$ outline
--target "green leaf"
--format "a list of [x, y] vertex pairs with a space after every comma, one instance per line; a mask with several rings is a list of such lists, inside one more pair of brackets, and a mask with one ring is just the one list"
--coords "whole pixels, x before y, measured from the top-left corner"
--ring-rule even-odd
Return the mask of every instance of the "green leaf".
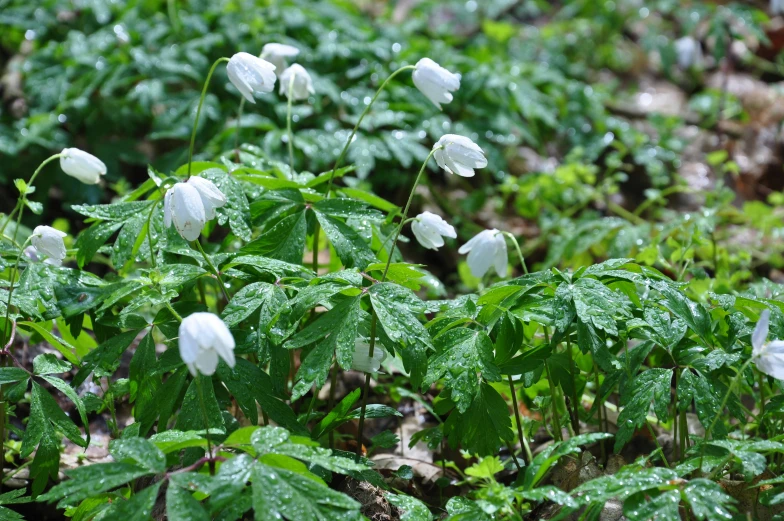
[[74, 378], [72, 386], [76, 387], [85, 381], [91, 372], [97, 371], [100, 376], [111, 375], [118, 369], [121, 359], [121, 357], [124, 352], [138, 335], [139, 330], [133, 330], [111, 337], [89, 353], [82, 361], [82, 366]]
[[615, 452], [619, 451], [632, 437], [635, 429], [644, 426], [652, 401], [656, 415], [662, 421], [666, 421], [669, 415], [668, 410], [670, 402], [670, 396], [672, 377], [672, 369], [667, 369], [654, 368], [641, 372], [622, 393], [622, 401], [624, 407], [618, 418], [618, 430], [615, 443]]
[[252, 480], [253, 508], [255, 512], [255, 520], [262, 521], [272, 518], [281, 518], [302, 521], [331, 521], [358, 520], [362, 518], [359, 512], [360, 504], [347, 496], [331, 489], [319, 482], [292, 471], [258, 463], [253, 467]]
[[302, 397], [313, 384], [319, 387], [324, 385], [334, 352], [341, 367], [348, 370], [351, 366], [357, 335], [361, 295], [354, 297], [347, 298], [340, 302], [290, 339], [285, 345], [288, 350], [317, 342], [316, 346], [303, 361], [297, 373], [297, 382], [292, 392], [293, 396]]
[[123, 226], [123, 222], [99, 222], [82, 232], [77, 238], [75, 245], [77, 249], [77, 263], [80, 269], [90, 262], [100, 247], [119, 229]]
[[[193, 379], [186, 392], [176, 424], [176, 429], [184, 431], [195, 431], [207, 428], [225, 431], [224, 423], [220, 407], [216, 398], [211, 377], [199, 375]], [[207, 426], [205, 426], [204, 413], [202, 407], [206, 408]]]
[[[290, 437], [288, 431], [279, 427], [262, 427], [252, 433], [251, 442], [259, 457], [265, 454], [282, 455], [302, 460], [322, 467], [328, 470], [345, 474], [354, 471], [362, 471], [367, 470], [367, 466], [353, 458], [349, 458], [336, 455], [329, 449], [308, 445], [312, 442], [308, 438], [297, 440]], [[269, 463], [270, 459], [264, 460]]]
[[62, 482], [51, 489], [46, 494], [39, 496], [38, 500], [52, 502], [56, 500], [62, 500], [72, 504], [120, 486], [151, 473], [148, 469], [136, 465], [125, 463], [98, 463], [68, 470], [64, 472], [70, 479]]
[[193, 497], [192, 493], [177, 486], [169, 486], [166, 493], [166, 512], [168, 521], [210, 521], [210, 517], [200, 502]]
[[688, 297], [670, 283], [662, 281], [654, 281], [650, 286], [660, 293], [663, 298], [662, 304], [677, 317], [684, 321], [688, 327], [703, 339], [706, 343], [710, 344], [711, 324], [710, 316], [702, 305], [689, 299]]
[[260, 307], [263, 303], [271, 298], [277, 287], [273, 284], [262, 282], [255, 282], [245, 286], [234, 295], [222, 313], [221, 317], [228, 327], [234, 327], [249, 316]]
[[151, 518], [158, 494], [162, 482], [158, 482], [142, 490], [134, 493], [128, 500], [114, 499], [102, 518], [108, 520], [113, 519], [125, 521], [147, 521]]
[[[187, 378], [188, 370], [183, 366], [170, 375], [160, 388], [154, 394], [149, 407], [144, 408], [136, 417], [138, 422], [141, 424], [140, 433], [146, 434], [158, 418], [159, 431], [165, 430], [169, 419], [173, 413], [182, 395], [182, 391], [185, 385]], [[203, 424], [198, 428], [203, 429]]]
[[311, 435], [314, 439], [318, 439], [328, 432], [335, 429], [347, 415], [353, 406], [359, 398], [361, 394], [361, 389], [357, 388], [345, 396], [319, 423], [313, 430]]
[[437, 354], [430, 359], [428, 371], [423, 384], [426, 388], [442, 378], [445, 387], [451, 390], [451, 398], [455, 403], [460, 413], [464, 413], [471, 403], [478, 392], [482, 378], [488, 381], [498, 381], [502, 378], [498, 368], [493, 361], [493, 345], [489, 337], [484, 331], [465, 328], [457, 328], [448, 331], [444, 334], [438, 337], [435, 343]]
[[223, 226], [227, 221], [233, 233], [242, 240], [247, 241], [251, 240], [250, 217], [250, 210], [248, 201], [243, 189], [242, 184], [225, 171], [219, 168], [210, 168], [199, 173], [199, 176], [212, 181], [216, 186], [226, 197], [227, 201], [224, 206], [216, 209], [218, 223]]
[[55, 336], [49, 331], [41, 326], [41, 325], [34, 322], [20, 321], [17, 326], [25, 327], [30, 329], [42, 336], [50, 345], [56, 349], [70, 362], [75, 365], [79, 365], [79, 358], [77, 355], [77, 348], [69, 344], [64, 340]]
[[[678, 402], [677, 407], [679, 411], [689, 410], [693, 401], [699, 422], [707, 429], [712, 423], [719, 411], [724, 393], [719, 390], [709, 377], [697, 371], [687, 368], [680, 375], [677, 391]], [[727, 431], [723, 422], [717, 421], [713, 427], [712, 434], [713, 438], [723, 438], [727, 436]]]
[[490, 456], [483, 458], [478, 462], [466, 468], [465, 475], [491, 480], [495, 474], [502, 472], [505, 468], [501, 462], [500, 458], [497, 456]]
[[[35, 357], [33, 361], [33, 373], [36, 375], [55, 374], [59, 374], [70, 371], [72, 365], [65, 361], [60, 360], [53, 353], [45, 353]], [[0, 372], [5, 369], [17, 369], [15, 368], [0, 368]]]
[[26, 489], [22, 488], [23, 489], [14, 490], [1, 494], [0, 493], [0, 521], [24, 521], [22, 515], [2, 506], [1, 505], [21, 504], [30, 502], [32, 498], [26, 497], [20, 497], [26, 493]]
[[345, 198], [332, 198], [330, 199], [323, 199], [313, 204], [313, 209], [318, 212], [334, 217], [340, 217], [344, 218], [359, 217], [378, 221], [383, 220], [383, 215], [376, 210], [368, 209], [366, 202]]
[[388, 501], [397, 508], [400, 515], [400, 521], [431, 521], [433, 516], [428, 508], [424, 503], [417, 499], [403, 494], [395, 494], [388, 492], [384, 494]]
[[272, 388], [272, 383], [268, 375], [252, 363], [239, 357], [234, 368], [230, 368], [223, 361], [218, 365], [217, 373], [220, 379], [234, 397], [243, 412], [253, 425], [258, 425], [258, 419], [256, 403], [257, 401], [264, 412], [276, 423], [300, 435], [308, 435], [308, 430], [298, 422], [295, 414], [288, 405], [275, 397]]
[[320, 212], [316, 211], [316, 215], [321, 226], [329, 240], [331, 242], [341, 261], [346, 268], [354, 268], [363, 269], [370, 264], [378, 261], [366, 241], [353, 229], [346, 224], [334, 218]]
[[65, 395], [76, 407], [80, 417], [82, 424], [85, 428], [86, 437], [85, 446], [89, 445], [90, 441], [90, 435], [89, 424], [87, 419], [86, 408], [81, 398], [79, 397], [74, 388], [59, 378], [52, 376], [42, 376], [42, 378]]
[[73, 205], [71, 208], [78, 213], [87, 217], [109, 221], [124, 221], [133, 217], [153, 204], [153, 201], [141, 201], [123, 202], [99, 205]]
[[507, 405], [504, 399], [488, 383], [482, 383], [476, 396], [472, 403], [465, 413], [453, 412], [446, 421], [445, 430], [450, 439], [450, 443], [453, 447], [457, 442], [461, 443], [463, 449], [481, 456], [495, 455], [503, 443], [513, 440], [512, 425]]
[[682, 491], [683, 500], [688, 503], [695, 517], [700, 520], [716, 521], [731, 520], [733, 516], [730, 510], [734, 510], [732, 505], [735, 501], [733, 498], [726, 494], [719, 484], [707, 479], [699, 478], [690, 481]]
[[400, 352], [406, 370], [410, 375], [412, 387], [419, 388], [422, 384], [427, 371], [427, 350], [433, 348], [429, 334], [414, 313], [421, 311], [419, 299], [409, 290], [393, 283], [380, 283], [372, 286], [369, 291], [371, 302], [380, 323], [386, 335]]
[[25, 380], [31, 375], [23, 369], [15, 367], [0, 367], [0, 385], [11, 383], [19, 382]]
[[33, 381], [30, 404], [30, 418], [20, 452], [23, 458], [29, 456], [46, 432], [51, 430], [50, 425], [61, 432], [78, 446], [87, 447], [87, 442], [81, 437], [81, 433], [72, 421], [62, 410], [55, 400], [51, 397], [47, 391], [37, 383]]
[[257, 255], [272, 258], [291, 263], [302, 263], [306, 239], [307, 226], [304, 209], [284, 218], [256, 239], [241, 248], [240, 253], [246, 255]]
[[143, 467], [154, 473], [161, 473], [166, 471], [166, 457], [152, 441], [142, 438], [135, 437], [112, 440], [109, 445], [109, 451], [116, 462], [130, 463]]

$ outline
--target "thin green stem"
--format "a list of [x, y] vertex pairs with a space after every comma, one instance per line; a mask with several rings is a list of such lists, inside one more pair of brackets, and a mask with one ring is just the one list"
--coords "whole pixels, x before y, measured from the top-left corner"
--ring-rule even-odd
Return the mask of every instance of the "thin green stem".
[[[17, 202], [18, 213], [16, 222], [16, 226], [13, 233], [12, 241], [15, 242], [20, 224], [21, 222], [27, 196], [26, 194], [21, 194]], [[58, 159], [63, 155], [59, 153], [51, 156], [42, 162], [36, 169], [27, 183], [28, 188], [32, 187], [35, 180], [44, 167], [53, 161]], [[0, 230], [0, 234], [3, 233], [14, 212], [12, 212], [7, 218]]]
[[201, 111], [209, 83], [214, 72], [218, 65], [223, 62], [228, 62], [230, 58], [222, 57], [214, 62], [209, 71], [202, 90], [192, 131], [189, 148], [187, 174], [189, 178], [191, 174], [192, 159], [195, 142], [196, 133]]
[[519, 409], [513, 380], [511, 375], [508, 375], [508, 381], [516, 420], [519, 439], [525, 451], [526, 459], [524, 460], [527, 465], [533, 460], [532, 452], [531, 452], [527, 438], [524, 434], [522, 426], [521, 417]]
[[[371, 374], [368, 373], [365, 380], [358, 427], [357, 440], [357, 462], [362, 454], [362, 443], [366, 409]], [[372, 360], [375, 345], [377, 326], [377, 315], [373, 311], [371, 320], [369, 346], [369, 355]]]
[[306, 415], [304, 423], [306, 427], [310, 419], [312, 412], [318, 393], [317, 388], [316, 390], [315, 385], [312, 389], [312, 397], [309, 404]]
[[293, 148], [292, 114], [293, 91], [295, 76], [295, 74], [291, 74], [288, 87], [287, 116], [287, 140], [290, 171], [294, 173], [293, 163], [294, 159]]
[[[328, 406], [328, 411], [332, 411], [334, 407], [336, 390], [338, 373], [339, 367], [338, 369], [337, 361], [334, 361], [332, 366], [330, 386]], [[329, 448], [334, 450], [334, 429], [329, 431]]]
[[[596, 391], [596, 399], [600, 401], [597, 407], [597, 418], [599, 433], [603, 430], [602, 418], [604, 411], [604, 407], [600, 395], [600, 385], [598, 367], [594, 362], [594, 380]], [[600, 441], [601, 460], [603, 464], [606, 464], [607, 459], [606, 448], [604, 440]]]
[[525, 275], [529, 273], [524, 257], [518, 242], [514, 235], [507, 231], [503, 231], [502, 234], [512, 240], [519, 258], [521, 265]]
[[572, 381], [571, 414], [572, 427], [576, 435], [580, 435], [579, 416], [579, 407], [581, 406], [581, 402], [578, 398], [577, 391], [577, 378], [579, 375], [579, 371], [576, 367], [572, 351], [570, 340], [567, 337], [567, 352], [569, 360], [569, 364], [570, 376]]
[[728, 402], [729, 398], [740, 379], [743, 374], [753, 361], [753, 358], [749, 358], [734, 377], [729, 386], [720, 406], [717, 411], [711, 423], [705, 432], [703, 444], [701, 450], [699, 466], [698, 468], [702, 470], [702, 464], [708, 439], [709, 438], [716, 423], [721, 416]]
[[[328, 200], [331, 196], [331, 192], [335, 174], [337, 170], [341, 165], [347, 151], [355, 136], [362, 121], [367, 114], [374, 103], [390, 81], [401, 72], [416, 68], [412, 65], [408, 65], [400, 68], [392, 73], [381, 85], [369, 103], [363, 111], [353, 129], [351, 134], [346, 142], [331, 171], [326, 191], [326, 197]], [[318, 247], [320, 232], [320, 227], [317, 221], [314, 228], [312, 270], [317, 273], [318, 269]]]
[[198, 249], [206, 262], [216, 277], [221, 290], [226, 301], [228, 303], [231, 299], [227, 291], [226, 286], [223, 281], [220, 273], [209, 258], [203, 248], [198, 239], [194, 241]]
[[663, 462], [666, 468], [670, 468], [669, 462], [668, 462], [663, 450], [659, 442], [654, 430], [649, 421], [646, 420], [646, 424], [652, 437]]
[[426, 159], [423, 163], [415, 180], [408, 199], [401, 217], [401, 221], [396, 231], [382, 278], [382, 283], [385, 279], [392, 261], [393, 253], [401, 232], [404, 225], [407, 221], [408, 213], [415, 194], [417, 187], [429, 161], [436, 151], [442, 147], [434, 147], [430, 152]]
[[551, 397], [551, 407], [553, 418], [554, 427], [553, 432], [556, 441], [562, 441], [561, 424], [557, 406], [557, 395], [554, 383], [551, 377], [551, 374], [549, 370], [549, 365], [546, 359], [544, 362], [545, 374], [548, 381]]
[[[397, 228], [393, 242], [387, 262], [380, 282], [384, 282], [388, 273], [391, 264], [392, 256], [396, 244], [406, 220], [416, 189], [427, 165], [434, 152], [441, 147], [434, 147], [431, 151], [422, 165], [413, 186], [401, 218], [401, 222]], [[362, 398], [357, 438], [358, 448], [357, 447], [358, 455], [360, 455], [362, 446], [361, 442], [363, 433], [366, 407], [371, 375], [367, 373]], [[369, 358], [373, 357], [375, 345], [375, 335], [377, 324], [377, 317], [374, 311], [371, 312], [371, 337], [369, 343]]]
[[178, 321], [182, 323], [183, 319], [172, 306], [168, 301], [163, 302], [167, 308]]
[[393, 72], [381, 85], [373, 97], [360, 116], [342, 150], [331, 171], [326, 193], [329, 199], [335, 173], [340, 166], [349, 147], [352, 142], [361, 123], [378, 97], [392, 79], [405, 70], [415, 69], [415, 65], [408, 65], [400, 68]]
[[214, 461], [212, 461], [213, 456], [212, 451], [212, 446], [210, 432], [209, 419], [203, 395], [201, 380], [201, 375], [197, 375], [195, 379], [199, 396], [200, 407], [205, 425], [205, 432], [208, 448], [207, 454], [210, 459], [210, 471], [211, 475], [214, 475], [215, 469]]
[[151, 221], [155, 210], [158, 204], [162, 199], [156, 199], [152, 206], [146, 222], [148, 245], [149, 243], [151, 267], [155, 269], [158, 266], [156, 265], [155, 252], [153, 245], [152, 236], [153, 231]]
[[169, 20], [175, 32], [176, 33], [180, 31], [180, 23], [175, 3], [177, 0], [167, 0], [167, 7]]
[[762, 372], [758, 372], [758, 380], [760, 391], [760, 411], [758, 425], [759, 425], [758, 429], [760, 437], [764, 434], [765, 398], [764, 382], [765, 378]]

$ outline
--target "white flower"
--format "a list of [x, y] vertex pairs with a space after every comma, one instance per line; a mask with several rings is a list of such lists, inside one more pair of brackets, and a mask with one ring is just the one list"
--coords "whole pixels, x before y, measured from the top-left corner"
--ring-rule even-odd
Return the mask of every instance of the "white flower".
[[276, 80], [275, 71], [276, 67], [271, 63], [248, 53], [240, 52], [232, 56], [227, 66], [227, 73], [230, 81], [248, 101], [255, 104], [254, 93], [268, 93], [272, 91]]
[[60, 160], [61, 169], [68, 175], [73, 177], [86, 184], [97, 184], [102, 176], [106, 174], [107, 170], [105, 165], [101, 160], [94, 156], [77, 148], [67, 148], [62, 150]]
[[438, 165], [449, 173], [458, 175], [464, 177], [472, 177], [475, 175], [474, 168], [482, 168], [487, 165], [487, 161], [481, 148], [470, 139], [466, 137], [453, 134], [443, 135], [434, 146], [435, 151], [433, 155]]
[[276, 68], [278, 74], [287, 67], [287, 58], [294, 58], [300, 53], [299, 49], [290, 45], [278, 43], [267, 43], [262, 49], [261, 58], [273, 64]]
[[192, 375], [196, 376], [197, 372], [208, 376], [214, 374], [220, 357], [233, 369], [235, 362], [234, 354], [235, 342], [232, 335], [226, 325], [217, 315], [206, 312], [198, 312], [190, 315], [183, 320], [179, 328], [179, 351], [182, 359], [188, 367]]
[[280, 76], [279, 89], [279, 94], [288, 96], [290, 84], [293, 80], [293, 85], [291, 85], [292, 97], [293, 101], [306, 99], [311, 95], [315, 93], [313, 86], [312, 80], [308, 72], [300, 65], [295, 63], [283, 71]]
[[506, 276], [508, 260], [507, 247], [503, 235], [496, 229], [482, 231], [471, 239], [457, 251], [461, 254], [468, 253], [467, 262], [473, 276], [480, 278], [493, 266], [500, 277]]
[[215, 217], [215, 209], [224, 206], [226, 202], [224, 194], [209, 180], [197, 176], [193, 176], [186, 182], [177, 183], [166, 192], [164, 200], [164, 225], [168, 228], [173, 222], [178, 232], [185, 240], [192, 241], [198, 239], [206, 222]]
[[37, 253], [45, 255], [51, 259], [61, 262], [66, 257], [66, 250], [63, 239], [67, 234], [48, 226], [37, 226], [33, 231], [31, 238], [31, 242]]
[[[25, 248], [23, 253], [27, 257], [29, 261], [34, 263], [41, 262], [42, 258], [40, 253], [35, 246], [31, 245]], [[43, 259], [43, 263], [61, 267], [62, 263], [62, 259], [57, 259], [55, 258], [50, 257]]]
[[761, 314], [758, 322], [752, 334], [752, 358], [758, 370], [779, 380], [784, 380], [784, 341], [776, 340], [766, 343], [769, 330], [769, 325], [770, 309], [765, 309]]
[[441, 110], [441, 103], [450, 103], [453, 99], [451, 92], [460, 88], [460, 77], [444, 68], [428, 58], [422, 58], [417, 62], [415, 70], [412, 75], [413, 82], [418, 89], [423, 94]]
[[375, 373], [379, 371], [381, 364], [386, 359], [386, 353], [383, 348], [376, 343], [374, 347], [374, 352], [372, 358], [368, 356], [369, 350], [369, 344], [363, 340], [357, 339], [355, 342], [355, 350], [351, 367], [354, 370], [367, 373]]
[[784, 14], [784, 0], [771, 0], [770, 5], [771, 14], [775, 15]]
[[688, 69], [692, 67], [700, 67], [702, 60], [702, 52], [699, 42], [690, 36], [685, 36], [675, 41], [675, 48], [678, 66], [683, 69]]
[[428, 211], [425, 211], [417, 216], [411, 226], [413, 232], [417, 240], [423, 247], [434, 250], [444, 245], [443, 237], [456, 238], [456, 233], [454, 227], [449, 224], [441, 217]]

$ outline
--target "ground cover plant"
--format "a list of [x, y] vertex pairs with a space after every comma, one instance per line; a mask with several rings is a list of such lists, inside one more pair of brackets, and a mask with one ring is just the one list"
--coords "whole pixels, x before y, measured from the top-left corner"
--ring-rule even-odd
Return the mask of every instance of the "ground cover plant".
[[146, 520], [497, 519], [780, 519], [784, 501], [781, 381], [784, 377], [783, 222], [781, 4], [682, 2], [330, 2], [28, 2], [6, 0], [0, 13], [5, 61], [0, 137], [3, 183], [0, 384], [0, 519]]

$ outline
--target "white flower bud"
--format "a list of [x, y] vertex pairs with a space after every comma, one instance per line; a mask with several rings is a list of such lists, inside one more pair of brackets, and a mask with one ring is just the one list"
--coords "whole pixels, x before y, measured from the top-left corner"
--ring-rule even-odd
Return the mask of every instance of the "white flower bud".
[[435, 250], [444, 245], [444, 241], [443, 237], [456, 238], [456, 233], [454, 227], [449, 224], [441, 217], [428, 211], [425, 211], [417, 216], [412, 224], [412, 230], [417, 240], [423, 247]]
[[234, 354], [235, 342], [231, 333], [225, 324], [217, 315], [206, 312], [198, 312], [190, 315], [183, 320], [179, 328], [179, 351], [182, 359], [188, 367], [192, 375], [196, 376], [197, 372], [208, 376], [214, 374], [220, 357], [233, 369], [235, 363], [235, 358]]
[[767, 309], [763, 311], [752, 335], [752, 358], [758, 370], [779, 380], [784, 380], [784, 341], [776, 340], [766, 343], [769, 330], [769, 324], [770, 310]]
[[61, 262], [66, 257], [66, 249], [63, 239], [67, 234], [48, 226], [37, 226], [33, 231], [31, 238], [31, 242], [36, 251], [36, 255], [41, 254], [45, 255], [51, 259]]
[[453, 99], [451, 92], [460, 88], [460, 77], [444, 68], [428, 58], [422, 58], [417, 62], [415, 70], [412, 75], [412, 79], [417, 89], [441, 110], [441, 103], [450, 103]]
[[177, 183], [166, 192], [164, 199], [164, 226], [168, 228], [173, 222], [178, 232], [185, 240], [192, 241], [198, 239], [206, 222], [216, 216], [215, 209], [226, 205], [226, 199], [223, 193], [209, 180], [192, 175], [187, 182]]
[[379, 371], [381, 364], [385, 359], [387, 355], [383, 348], [376, 342], [372, 359], [369, 355], [369, 344], [363, 340], [357, 339], [355, 342], [355, 350], [351, 367], [354, 370], [367, 373], [375, 373]]
[[279, 87], [279, 93], [288, 97], [290, 85], [291, 86], [292, 100], [302, 100], [306, 99], [311, 95], [315, 93], [313, 86], [312, 80], [308, 72], [301, 66], [295, 63], [283, 71], [280, 76]]
[[474, 168], [482, 168], [487, 166], [487, 161], [481, 148], [470, 139], [466, 137], [452, 134], [448, 134], [443, 136], [434, 146], [435, 151], [433, 155], [438, 165], [449, 173], [458, 175], [464, 177], [472, 177], [475, 175]]
[[296, 57], [300, 53], [299, 49], [290, 45], [278, 43], [269, 43], [264, 45], [262, 49], [261, 58], [273, 64], [276, 68], [276, 73], [279, 74], [287, 68], [287, 59]]
[[77, 179], [83, 183], [88, 184], [97, 184], [102, 176], [106, 174], [107, 169], [104, 163], [96, 157], [77, 148], [66, 148], [61, 152], [60, 165], [64, 173]]
[[230, 81], [248, 101], [255, 104], [254, 94], [268, 93], [273, 90], [276, 79], [274, 71], [276, 67], [269, 62], [245, 52], [240, 52], [232, 56], [227, 66], [227, 73]]
[[471, 239], [458, 250], [459, 254], [464, 254], [468, 253], [467, 262], [473, 276], [480, 278], [493, 266], [500, 277], [506, 276], [508, 260], [507, 246], [503, 236], [497, 229], [491, 229], [482, 231]]

